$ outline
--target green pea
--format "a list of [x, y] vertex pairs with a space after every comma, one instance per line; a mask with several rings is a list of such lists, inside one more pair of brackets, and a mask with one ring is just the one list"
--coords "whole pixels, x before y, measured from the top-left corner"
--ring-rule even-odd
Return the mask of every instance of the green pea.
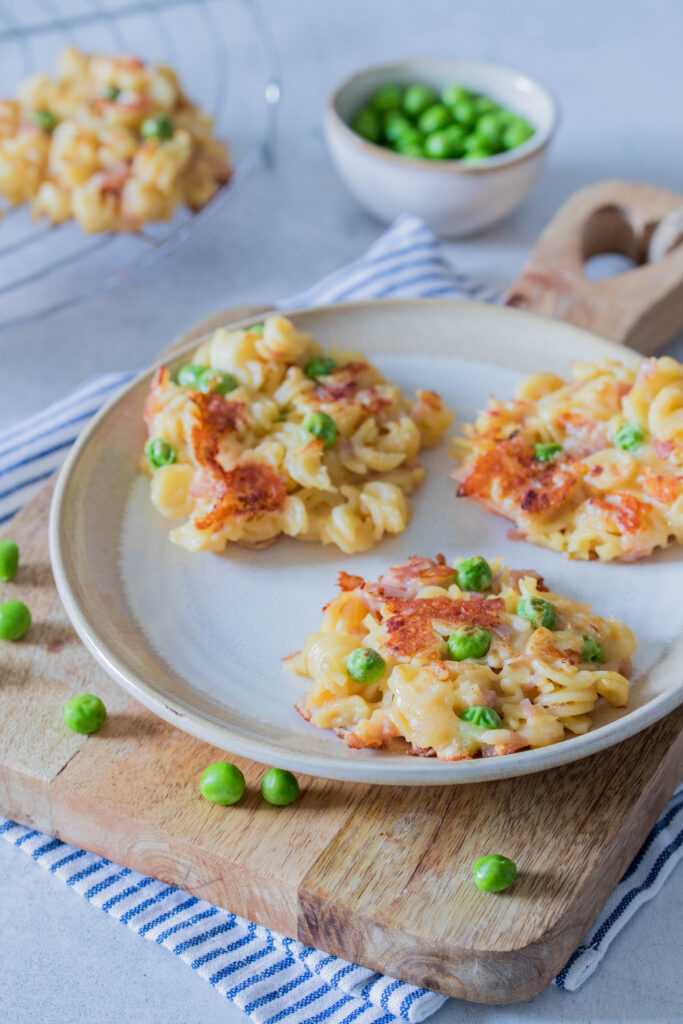
[[458, 103], [464, 101], [470, 102], [473, 98], [472, 92], [460, 85], [452, 84], [447, 86], [442, 90], [441, 99], [444, 104], [449, 107], [453, 107]]
[[226, 806], [236, 804], [244, 794], [246, 786], [244, 775], [237, 766], [229, 762], [214, 762], [205, 769], [200, 779], [200, 791], [203, 797], [210, 802]]
[[375, 143], [379, 141], [381, 133], [381, 126], [380, 119], [376, 111], [368, 107], [359, 111], [354, 117], [351, 123], [351, 127], [354, 132], [363, 138], [370, 142]]
[[474, 140], [474, 144], [466, 147], [466, 151], [461, 159], [467, 161], [479, 161], [487, 159], [493, 155], [490, 148], [486, 145], [482, 143], [475, 136], [471, 136], [464, 141], [469, 143], [470, 139]]
[[477, 119], [477, 113], [472, 100], [468, 99], [464, 99], [453, 105], [452, 110], [453, 116], [458, 123], [467, 128], [473, 128]]
[[464, 147], [467, 154], [474, 152], [484, 152], [486, 156], [490, 156], [492, 153], [492, 148], [486, 139], [481, 138], [473, 131], [464, 138]]
[[423, 156], [422, 145], [422, 137], [417, 129], [411, 127], [409, 130], [404, 131], [402, 135], [395, 141], [394, 146], [397, 151], [404, 155], [408, 155], [418, 148], [421, 156]]
[[526, 142], [535, 133], [533, 128], [525, 119], [517, 118], [504, 129], [502, 139], [503, 146], [508, 150], [516, 148]]
[[415, 133], [415, 129], [411, 122], [400, 112], [395, 112], [386, 118], [384, 125], [384, 134], [385, 138], [392, 142], [397, 142], [405, 133]]
[[560, 444], [548, 442], [550, 443], [538, 443], [534, 444], [534, 459], [539, 461], [546, 462], [551, 460], [564, 449]]
[[583, 644], [581, 652], [581, 659], [583, 662], [604, 663], [605, 659], [603, 649], [593, 636], [587, 635], [583, 637]]
[[416, 83], [408, 87], [403, 97], [403, 108], [411, 117], [417, 117], [429, 107], [437, 102], [437, 97], [433, 90], [427, 86], [423, 84]]
[[464, 151], [464, 131], [460, 125], [451, 125], [440, 131], [435, 132], [428, 136], [424, 144], [425, 154], [433, 159], [453, 159], [461, 156]]
[[428, 135], [445, 127], [450, 123], [452, 119], [448, 109], [443, 104], [434, 104], [426, 109], [419, 117], [418, 122], [418, 127], [421, 132]]
[[478, 116], [485, 114], [502, 112], [502, 110], [497, 103], [488, 97], [484, 96], [476, 96], [473, 100], [473, 105]]
[[324, 413], [308, 413], [304, 418], [301, 427], [302, 437], [307, 440], [307, 434], [319, 440], [323, 441], [323, 448], [328, 449], [333, 446], [337, 438], [337, 429], [333, 419], [328, 415]]
[[420, 142], [409, 139], [400, 139], [396, 144], [395, 149], [403, 156], [410, 157], [416, 159], [420, 159], [424, 158], [425, 154], [424, 150]]
[[457, 583], [461, 590], [482, 592], [490, 588], [493, 579], [493, 575], [490, 565], [482, 556], [472, 556], [459, 564], [455, 571]]
[[46, 109], [34, 110], [31, 115], [32, 119], [36, 125], [46, 132], [52, 132], [57, 125], [58, 121], [57, 117], [50, 111]]
[[202, 374], [206, 371], [207, 367], [199, 364], [186, 364], [179, 369], [177, 376], [177, 383], [181, 386], [190, 387], [195, 389], [199, 389], [199, 380]]
[[423, 151], [427, 158], [440, 160], [450, 158], [450, 149], [447, 137], [445, 135], [445, 131], [437, 131], [426, 137], [424, 141]]
[[155, 139], [159, 141], [163, 141], [171, 139], [174, 133], [173, 123], [167, 115], [163, 114], [157, 116], [145, 119], [142, 123], [140, 130], [141, 136], [145, 139]]
[[103, 94], [104, 98], [112, 102], [116, 101], [121, 92], [121, 89], [115, 85], [109, 84], [105, 89]]
[[261, 784], [262, 797], [269, 803], [278, 806], [285, 806], [295, 801], [299, 794], [299, 786], [296, 778], [291, 772], [277, 768], [272, 768], [264, 774]]
[[502, 719], [494, 709], [487, 706], [472, 706], [463, 710], [458, 717], [462, 720], [473, 724], [481, 728], [488, 729], [499, 729], [503, 727]]
[[29, 609], [23, 602], [16, 600], [11, 600], [0, 603], [0, 639], [11, 641], [19, 640], [26, 634], [32, 623], [32, 618]]
[[625, 422], [619, 426], [615, 434], [614, 440], [617, 447], [626, 451], [634, 451], [639, 447], [644, 438], [644, 432], [638, 424], [633, 422]]
[[528, 620], [535, 628], [542, 627], [553, 630], [557, 627], [557, 615], [555, 606], [549, 602], [541, 598], [535, 597], [525, 597], [517, 603], [516, 612], [517, 615]]
[[507, 108], [497, 107], [496, 112], [501, 124], [506, 127], [522, 119], [512, 111]]
[[66, 704], [63, 711], [63, 719], [68, 728], [77, 733], [84, 734], [90, 734], [98, 730], [104, 725], [107, 715], [105, 705], [98, 697], [88, 693], [74, 695]]
[[383, 675], [386, 667], [386, 663], [380, 654], [374, 649], [360, 647], [351, 652], [345, 660], [345, 668], [348, 675], [356, 682], [365, 685], [375, 684]]
[[500, 148], [501, 144], [503, 128], [496, 113], [491, 112], [480, 115], [476, 123], [475, 134], [481, 140], [483, 140], [494, 149]]
[[450, 659], [457, 661], [482, 658], [487, 654], [491, 643], [491, 633], [485, 629], [464, 627], [456, 630], [450, 634], [447, 641]]
[[371, 99], [371, 106], [377, 111], [386, 113], [388, 111], [400, 108], [403, 97], [403, 91], [400, 86], [393, 84], [387, 84], [376, 91]]
[[473, 873], [475, 885], [480, 889], [486, 892], [500, 892], [510, 887], [515, 880], [517, 873], [516, 863], [502, 855], [496, 854], [481, 857], [473, 864]]
[[162, 438], [150, 438], [145, 445], [145, 454], [150, 464], [154, 468], [158, 468], [175, 463], [177, 456], [176, 450], [169, 442]]
[[14, 576], [18, 567], [19, 555], [19, 550], [17, 544], [13, 541], [8, 539], [4, 539], [0, 541], [0, 580], [5, 581], [10, 581]]
[[329, 375], [337, 368], [338, 364], [334, 358], [326, 356], [315, 356], [307, 362], [304, 371], [305, 375], [312, 380], [317, 381], [319, 377]]
[[246, 329], [248, 333], [263, 335], [265, 324], [261, 322], [252, 325]]
[[462, 156], [462, 160], [468, 162], [479, 162], [487, 159], [492, 155], [489, 150], [483, 147], [473, 147]]
[[236, 389], [239, 385], [237, 378], [230, 373], [210, 368], [206, 368], [198, 378], [198, 382], [199, 390], [203, 393], [207, 393], [214, 392], [221, 395], [225, 395]]

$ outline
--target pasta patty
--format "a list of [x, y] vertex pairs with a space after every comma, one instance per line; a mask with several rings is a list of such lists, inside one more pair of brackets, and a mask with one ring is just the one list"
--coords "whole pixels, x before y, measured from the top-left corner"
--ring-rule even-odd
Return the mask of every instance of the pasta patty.
[[537, 373], [521, 381], [512, 400], [505, 402], [492, 398], [473, 424], [463, 426], [464, 437], [455, 439], [454, 453], [462, 462], [454, 475], [460, 484], [458, 493], [515, 522], [516, 530], [512, 534], [578, 559], [636, 560], [674, 541], [683, 542], [683, 365], [670, 357], [645, 359], [639, 367], [608, 360], [575, 364], [570, 382], [548, 373]]
[[[600, 618], [589, 606], [548, 590], [542, 578], [532, 570], [511, 570], [493, 559], [482, 592], [463, 591], [459, 570], [468, 563], [458, 560], [449, 565], [441, 554], [434, 559], [413, 557], [407, 563], [392, 567], [375, 582], [365, 582], [361, 576], [339, 573], [340, 594], [326, 605], [320, 631], [308, 635], [300, 652], [284, 659], [288, 671], [312, 679], [312, 687], [296, 707], [303, 717], [320, 728], [332, 729], [352, 747], [385, 747], [398, 737], [407, 742], [407, 753], [453, 760], [504, 754], [555, 743], [590, 729], [595, 705], [602, 698], [617, 708], [628, 705], [630, 657], [636, 645], [629, 627], [613, 618]], [[356, 666], [364, 662], [374, 668], [364, 681]]]
[[453, 419], [435, 392], [419, 390], [411, 400], [358, 353], [333, 350], [326, 354], [309, 335], [298, 332], [287, 318], [274, 316], [251, 328], [217, 332], [198, 349], [179, 384], [164, 366], [157, 371], [146, 402], [145, 418], [151, 441], [167, 446], [166, 465], [143, 460], [143, 469], [152, 475], [151, 494], [154, 505], [165, 516], [187, 520], [171, 532], [172, 541], [190, 550], [221, 550], [231, 541], [258, 548], [272, 542], [279, 534], [336, 544], [346, 554], [371, 548], [386, 533], [400, 533], [409, 522], [410, 508], [406, 496], [425, 474], [417, 459], [419, 448], [436, 444]]
[[21, 82], [14, 100], [0, 100], [0, 192], [13, 206], [31, 201], [34, 217], [45, 216], [56, 225], [73, 217], [85, 232], [134, 231], [146, 222], [168, 220], [179, 205], [186, 204], [195, 211], [205, 205], [231, 176], [227, 147], [213, 136], [212, 120], [185, 96], [175, 73], [164, 65], [147, 65], [137, 57], [122, 55], [84, 54], [70, 47], [61, 54], [55, 80], [40, 72]]

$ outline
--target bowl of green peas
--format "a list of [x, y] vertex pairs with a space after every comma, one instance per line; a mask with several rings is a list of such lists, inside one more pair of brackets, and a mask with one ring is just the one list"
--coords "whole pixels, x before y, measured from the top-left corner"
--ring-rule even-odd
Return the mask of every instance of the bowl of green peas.
[[558, 107], [548, 88], [520, 72], [499, 65], [453, 59], [414, 59], [367, 69], [342, 82], [333, 92], [325, 110], [325, 132], [332, 159], [343, 181], [365, 209], [387, 223], [406, 211], [421, 216], [431, 228], [444, 237], [461, 237], [483, 230], [507, 215], [523, 201], [537, 178], [558, 121]]

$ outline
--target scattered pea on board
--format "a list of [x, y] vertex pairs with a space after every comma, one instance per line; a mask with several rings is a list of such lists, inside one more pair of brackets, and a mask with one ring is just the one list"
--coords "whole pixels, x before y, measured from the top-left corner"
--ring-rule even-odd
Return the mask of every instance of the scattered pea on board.
[[277, 768], [271, 768], [264, 774], [261, 784], [262, 797], [269, 803], [276, 806], [285, 806], [295, 801], [299, 795], [299, 786], [296, 777], [289, 771]]
[[66, 704], [63, 711], [63, 719], [68, 728], [79, 734], [90, 734], [97, 731], [104, 725], [107, 715], [105, 706], [98, 696], [87, 693], [82, 693], [73, 696]]
[[500, 892], [510, 887], [516, 879], [517, 869], [515, 863], [503, 855], [495, 854], [481, 857], [473, 864], [473, 873], [475, 885], [480, 889], [486, 892]]
[[439, 96], [424, 83], [414, 83], [406, 88], [390, 83], [379, 88], [353, 118], [350, 125], [354, 132], [366, 140], [406, 156], [438, 160], [451, 159], [476, 161], [520, 147], [534, 135], [534, 128], [527, 120], [485, 96], [457, 84], [446, 85]]
[[244, 775], [237, 766], [229, 762], [214, 762], [205, 769], [202, 775], [200, 783], [200, 792], [207, 801], [225, 806], [236, 804], [244, 794], [246, 786]]
[[32, 622], [30, 610], [23, 602], [16, 600], [8, 600], [0, 604], [0, 640], [16, 641], [22, 638], [28, 631]]

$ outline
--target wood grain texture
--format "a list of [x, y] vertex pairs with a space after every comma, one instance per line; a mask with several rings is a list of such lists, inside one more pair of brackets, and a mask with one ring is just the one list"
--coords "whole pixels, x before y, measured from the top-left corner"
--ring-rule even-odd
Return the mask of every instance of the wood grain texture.
[[[612, 340], [626, 344], [647, 355], [657, 351], [683, 327], [683, 245], [675, 245], [654, 262], [648, 262], [649, 243], [660, 221], [683, 208], [683, 195], [638, 183], [622, 181], [608, 181], [589, 186], [572, 195], [543, 231], [520, 277], [507, 293], [506, 304], [532, 310], [588, 328]], [[623, 274], [597, 281], [588, 281], [584, 272], [584, 261], [602, 252], [619, 252], [631, 258], [637, 266]]]
[[[19, 542], [23, 561], [14, 583], [1, 585], [32, 608], [34, 625], [21, 643], [3, 645], [0, 697], [0, 810], [11, 817], [186, 890], [197, 896], [305, 942], [405, 980], [466, 999], [494, 1003], [518, 1001], [538, 992], [564, 964], [634, 855], [683, 774], [683, 708], [635, 738], [571, 766], [515, 780], [451, 788], [405, 789], [363, 786], [301, 778], [302, 798], [291, 807], [273, 808], [258, 795], [263, 766], [235, 757], [247, 780], [247, 796], [233, 809], [210, 805], [199, 796], [198, 783], [204, 766], [226, 755], [162, 722], [117, 687], [80, 644], [62, 609], [52, 580], [47, 547], [50, 485], [3, 531]], [[104, 729], [90, 737], [74, 735], [62, 725], [61, 711], [69, 695], [86, 690], [98, 694], [109, 709]], [[471, 882], [471, 866], [477, 856], [501, 851], [518, 862], [519, 878], [509, 893], [483, 894]], [[262, 308], [248, 307], [199, 324], [192, 338], [229, 319], [260, 314]]]

